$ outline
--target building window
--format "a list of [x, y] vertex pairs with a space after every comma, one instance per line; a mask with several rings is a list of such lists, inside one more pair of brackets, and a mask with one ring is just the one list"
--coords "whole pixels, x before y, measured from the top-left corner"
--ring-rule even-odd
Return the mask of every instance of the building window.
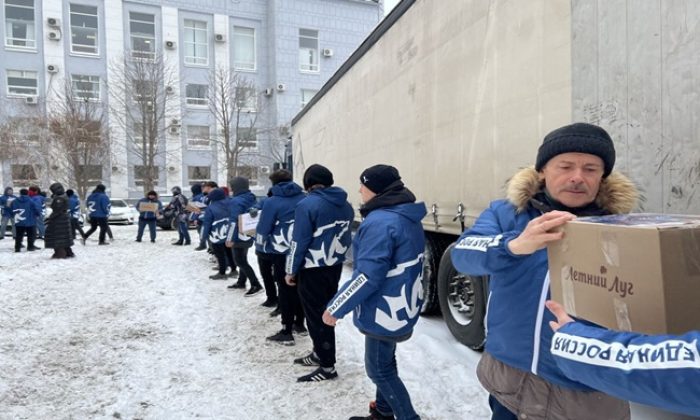
[[318, 30], [303, 29], [299, 29], [299, 54], [300, 70], [308, 72], [318, 72], [319, 70]]
[[200, 84], [186, 84], [186, 102], [188, 105], [203, 106], [208, 105], [208, 86]]
[[155, 98], [155, 82], [148, 80], [135, 80], [133, 88], [133, 97], [135, 102], [140, 103], [144, 101], [148, 102], [152, 105]]
[[[143, 186], [145, 177], [148, 173], [148, 167], [139, 165], [134, 165], [134, 182], [136, 186]], [[153, 185], [158, 185], [159, 173], [159, 167], [153, 166], [151, 168], [153, 176]]]
[[133, 126], [131, 135], [133, 143], [137, 151], [143, 151], [143, 123], [133, 123]]
[[129, 15], [131, 47], [131, 54], [132, 58], [151, 59], [155, 58], [155, 16], [151, 14], [147, 14], [135, 12], [130, 12]]
[[70, 4], [71, 47], [71, 52], [89, 54], [98, 54], [98, 18], [96, 6], [90, 6]]
[[192, 125], [187, 125], [187, 147], [190, 149], [210, 149], [210, 134], [208, 126]]
[[237, 145], [244, 148], [253, 149], [257, 148], [257, 129], [253, 127], [238, 127], [236, 131]]
[[233, 39], [234, 57], [233, 61], [234, 69], [239, 70], [255, 71], [256, 67], [255, 38], [255, 29], [243, 27], [234, 26], [233, 35]]
[[301, 91], [301, 107], [304, 108], [318, 91], [319, 90], [303, 89]]
[[74, 100], [85, 100], [100, 101], [100, 80], [99, 76], [77, 75], [72, 73], [71, 77], [72, 83], [72, 92]]
[[17, 70], [7, 70], [7, 93], [11, 96], [37, 96], [38, 92], [37, 77], [37, 72]]
[[236, 107], [241, 111], [251, 112], [255, 112], [257, 108], [257, 99], [256, 92], [254, 88], [244, 87], [235, 87], [235, 95]]
[[11, 172], [13, 183], [15, 187], [22, 187], [37, 183], [38, 182], [38, 178], [34, 169], [33, 165], [21, 164], [11, 164]]
[[239, 176], [249, 179], [249, 186], [258, 186], [258, 174], [259, 168], [255, 166], [238, 166], [238, 172]]
[[102, 165], [78, 165], [76, 169], [76, 177], [82, 180], [88, 186], [95, 186], [101, 183], [102, 175]]
[[200, 184], [207, 181], [211, 179], [211, 170], [210, 166], [188, 166], [188, 173], [189, 185]]
[[188, 19], [184, 19], [184, 46], [185, 50], [184, 55], [184, 59], [186, 64], [204, 65], [208, 65], [208, 40], [207, 23], [203, 21], [197, 21]]
[[34, 0], [5, 0], [5, 46], [36, 49], [35, 23], [34, 12]]

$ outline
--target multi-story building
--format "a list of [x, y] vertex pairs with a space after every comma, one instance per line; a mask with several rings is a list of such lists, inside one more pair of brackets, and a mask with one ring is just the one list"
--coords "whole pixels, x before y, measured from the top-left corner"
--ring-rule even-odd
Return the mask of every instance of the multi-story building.
[[[138, 118], [124, 118], [144, 103], [143, 97], [157, 89], [168, 104], [155, 124], [159, 141], [153, 154], [155, 190], [164, 192], [176, 185], [188, 185], [210, 179], [225, 182], [228, 174], [220, 143], [223, 128], [211, 106], [216, 82], [213, 76], [218, 70], [244, 81], [250, 100], [245, 100], [241, 121], [232, 127], [236, 132], [230, 136], [245, 136], [246, 142], [237, 159], [237, 173], [251, 177], [251, 184], [261, 190], [268, 186], [267, 175], [280, 162], [291, 119], [326, 82], [383, 17], [382, 0], [0, 0], [3, 43], [0, 55], [0, 124], [53, 113], [66, 99], [93, 105], [104, 111], [110, 147], [97, 165], [85, 165], [91, 182], [106, 184], [114, 197], [135, 198], [143, 195], [143, 127]], [[20, 151], [0, 151], [0, 185], [22, 186], [34, 182], [43, 185], [60, 178], [58, 160], [63, 158], [44, 150], [44, 136], [26, 132], [26, 123], [4, 133], [26, 141]], [[124, 72], [129, 63], [163, 61], [165, 70], [152, 82], [125, 83]], [[120, 96], [119, 89], [130, 92], [130, 100]], [[35, 157], [44, 153], [47, 161]]]

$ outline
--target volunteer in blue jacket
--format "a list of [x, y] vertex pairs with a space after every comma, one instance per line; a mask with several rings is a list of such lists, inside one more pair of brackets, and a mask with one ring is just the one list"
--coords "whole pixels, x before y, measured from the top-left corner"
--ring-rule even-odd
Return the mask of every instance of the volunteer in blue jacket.
[[16, 237], [16, 233], [13, 214], [12, 209], [12, 204], [13, 200], [17, 198], [13, 193], [13, 187], [6, 187], [3, 194], [0, 198], [0, 240], [4, 238], [8, 223], [12, 224], [11, 225], [12, 233], [12, 237], [15, 238]]
[[227, 267], [231, 266], [233, 257], [230, 249], [225, 246], [230, 226], [230, 208], [223, 190], [219, 188], [214, 188], [208, 192], [208, 204], [201, 218], [202, 228], [201, 234], [203, 238], [209, 240], [218, 264], [218, 273], [208, 277], [213, 280], [223, 280], [227, 278], [226, 271]]
[[42, 194], [41, 189], [37, 186], [30, 186], [28, 190], [29, 192], [29, 197], [34, 201], [35, 201], [41, 210], [41, 215], [36, 220], [37, 239], [43, 239], [45, 232], [45, 223], [44, 219], [46, 215], [46, 204], [45, 206], [46, 199], [45, 195]]
[[285, 272], [285, 262], [289, 249], [294, 223], [294, 211], [297, 203], [305, 197], [302, 188], [292, 181], [292, 175], [289, 171], [282, 169], [272, 173], [269, 178], [273, 182], [269, 197], [263, 201], [260, 218], [256, 230], [256, 244], [259, 268], [264, 281], [267, 297], [263, 305], [267, 303], [271, 306], [279, 305], [279, 310], [281, 314], [282, 328], [277, 334], [267, 337], [268, 340], [284, 344], [294, 344], [293, 331], [302, 334], [307, 332], [304, 323], [304, 316], [303, 311], [296, 287], [287, 285], [284, 280]]
[[83, 246], [90, 235], [96, 231], [99, 226], [99, 245], [108, 245], [106, 238], [108, 227], [108, 218], [110, 213], [111, 205], [110, 198], [105, 194], [106, 188], [103, 184], [98, 184], [95, 188], [93, 192], [87, 199], [87, 210], [89, 215], [91, 227], [85, 234], [82, 240]]
[[245, 294], [246, 297], [254, 296], [263, 290], [257, 277], [252, 267], [247, 260], [248, 250], [254, 245], [254, 238], [247, 235], [239, 231], [238, 220], [240, 215], [246, 213], [255, 206], [256, 202], [255, 197], [249, 189], [249, 182], [247, 178], [241, 177], [236, 177], [229, 181], [233, 196], [228, 204], [230, 211], [229, 215], [230, 223], [226, 244], [227, 248], [232, 248], [234, 260], [236, 265], [239, 269], [238, 281], [227, 287], [231, 289], [244, 289], [246, 286], [246, 280], [250, 280], [250, 287]]
[[66, 190], [66, 194], [69, 200], [69, 211], [71, 219], [72, 235], [74, 239], [76, 238], [75, 231], [77, 230], [79, 233], [81, 238], [83, 238], [85, 234], [80, 224], [81, 208], [79, 196], [71, 189]]
[[354, 216], [353, 209], [347, 201], [347, 193], [339, 187], [335, 187], [332, 173], [325, 166], [313, 164], [304, 172], [303, 185], [308, 195], [296, 205], [294, 219], [295, 221], [290, 249], [286, 262], [286, 283], [291, 286], [297, 285], [300, 298], [307, 321], [308, 330], [313, 343], [313, 350], [307, 356], [295, 359], [294, 363], [306, 366], [320, 366], [310, 374], [298, 378], [299, 383], [335, 379], [338, 375], [335, 369], [336, 356], [334, 327], [324, 324], [322, 316], [327, 304], [337, 292], [344, 260], [351, 243], [350, 225]]
[[28, 243], [27, 250], [30, 251], [40, 250], [34, 244], [36, 237], [36, 221], [41, 215], [41, 209], [36, 201], [32, 200], [27, 189], [21, 189], [19, 197], [12, 201], [12, 208], [16, 230], [15, 245], [15, 252], [20, 252], [24, 235], [26, 234]]
[[[363, 203], [360, 212], [363, 218], [353, 242], [353, 274], [329, 303], [322, 320], [327, 324], [335, 327], [336, 321], [352, 311], [354, 324], [365, 336], [365, 366], [367, 374], [376, 387], [376, 401], [370, 403], [370, 418], [412, 420], [419, 418], [412, 405], [408, 391], [399, 377], [396, 362], [396, 343], [408, 340], [418, 319], [423, 301], [421, 280], [423, 269], [425, 238], [421, 222], [427, 212], [424, 203], [417, 203], [414, 194], [405, 187], [396, 168], [386, 165], [375, 165], [365, 170], [360, 177], [360, 194]], [[351, 417], [358, 420], [368, 417]]]
[[619, 398], [695, 417], [700, 417], [700, 331], [692, 331], [679, 336], [665, 335], [648, 335], [632, 332], [618, 332], [577, 322], [568, 315], [559, 303], [549, 300], [545, 305], [556, 317], [557, 321], [550, 321], [550, 326], [556, 332], [552, 338], [551, 351], [557, 364], [567, 377]]
[[539, 418], [594, 419], [628, 419], [630, 415], [628, 403], [595, 391], [585, 385], [568, 378], [555, 363], [549, 350], [552, 332], [546, 323], [554, 318], [544, 310], [544, 303], [549, 293], [549, 283], [546, 245], [561, 238], [562, 234], [554, 229], [578, 216], [625, 213], [635, 208], [638, 194], [633, 184], [623, 175], [613, 172], [615, 153], [613, 142], [606, 131], [596, 125], [577, 123], [559, 128], [546, 135], [537, 155], [535, 167], [521, 169], [507, 184], [507, 199], [494, 201], [479, 217], [471, 228], [464, 232], [451, 252], [452, 262], [458, 271], [469, 274], [490, 276], [485, 350], [477, 369], [477, 376], [488, 392], [494, 419]]
[[[163, 207], [162, 203], [158, 198], [158, 194], [152, 190], [147, 193], [146, 197], [139, 200], [136, 207], [139, 212], [138, 227], [136, 242], [141, 242], [146, 225], [149, 227], [150, 241], [154, 244], [156, 237], [156, 223], [157, 219], [162, 213]], [[156, 211], [142, 210], [142, 203], [144, 206], [156, 206]]]

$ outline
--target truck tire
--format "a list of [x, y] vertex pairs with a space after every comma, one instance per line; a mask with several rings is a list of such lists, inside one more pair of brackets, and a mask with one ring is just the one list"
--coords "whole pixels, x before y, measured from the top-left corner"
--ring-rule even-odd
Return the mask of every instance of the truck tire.
[[486, 295], [483, 290], [487, 281], [485, 277], [468, 275], [460, 273], [454, 268], [451, 259], [451, 251], [455, 244], [451, 244], [445, 251], [440, 262], [438, 277], [438, 294], [441, 311], [449, 330], [458, 341], [474, 350], [482, 350], [485, 343], [485, 331]]
[[434, 237], [426, 236], [424, 256], [424, 262], [422, 282], [423, 290], [423, 297], [424, 301], [421, 310], [421, 315], [430, 315], [439, 313], [440, 307], [437, 288], [438, 274], [438, 270], [442, 253], [444, 246], [440, 240]]

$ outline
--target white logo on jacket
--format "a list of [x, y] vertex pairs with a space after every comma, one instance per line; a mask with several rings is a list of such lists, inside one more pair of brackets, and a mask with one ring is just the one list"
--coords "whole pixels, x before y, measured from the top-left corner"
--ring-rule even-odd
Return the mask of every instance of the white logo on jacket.
[[223, 218], [225, 219], [220, 219], [213, 222], [210, 230], [209, 237], [212, 242], [218, 242], [226, 239], [228, 234], [229, 222], [228, 218]]
[[[390, 331], [396, 331], [407, 325], [409, 320], [413, 319], [419, 315], [421, 305], [420, 303], [423, 299], [423, 289], [422, 284], [423, 272], [422, 268], [423, 260], [423, 254], [419, 254], [415, 260], [399, 264], [387, 273], [387, 281], [394, 277], [403, 274], [407, 268], [420, 264], [421, 268], [412, 286], [410, 300], [406, 296], [406, 284], [402, 285], [399, 296], [383, 296], [389, 307], [389, 313], [385, 312], [379, 308], [376, 309], [375, 319], [377, 324]], [[406, 320], [399, 319], [398, 313], [404, 308], [408, 319]]]
[[87, 204], [87, 211], [90, 213], [92, 213], [96, 211], [95, 208], [96, 203], [93, 201], [88, 201]]
[[14, 219], [15, 223], [18, 223], [27, 219], [24, 217], [25, 209], [17, 209], [13, 211], [16, 213], [14, 215]]
[[336, 226], [341, 226], [342, 228], [336, 235], [335, 234], [327, 248], [325, 242], [322, 242], [319, 249], [313, 249], [309, 248], [308, 251], [312, 258], [305, 258], [305, 267], [308, 268], [326, 266], [332, 266], [336, 264], [339, 259], [337, 256], [342, 256], [347, 252], [348, 248], [340, 243], [340, 239], [348, 230], [350, 225], [349, 221], [336, 221], [332, 223], [321, 227], [314, 232], [313, 237], [318, 237], [322, 235], [324, 231], [335, 227]]
[[286, 229], [282, 228], [279, 235], [273, 235], [273, 239], [272, 244], [274, 250], [281, 253], [285, 252], [289, 250], [292, 238], [294, 224], [293, 220], [285, 223], [290, 225], [285, 234], [285, 230]]

